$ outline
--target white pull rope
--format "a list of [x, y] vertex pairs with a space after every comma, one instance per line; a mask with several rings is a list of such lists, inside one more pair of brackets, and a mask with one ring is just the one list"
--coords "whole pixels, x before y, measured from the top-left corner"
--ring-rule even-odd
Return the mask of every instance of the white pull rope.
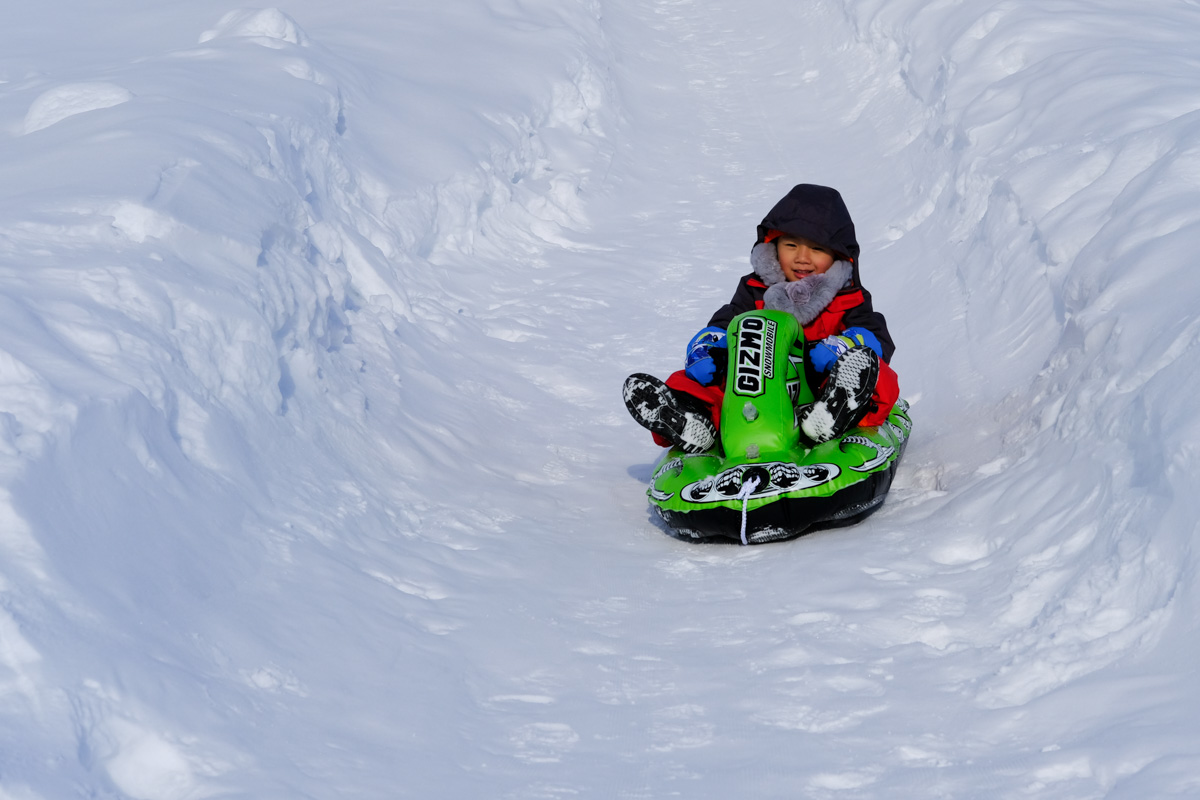
[[743, 504], [742, 510], [740, 538], [743, 545], [748, 545], [747, 534], [746, 530], [747, 524], [748, 501], [751, 494], [758, 488], [760, 481], [757, 476], [753, 476], [743, 484], [739, 493], [736, 498], [742, 500]]

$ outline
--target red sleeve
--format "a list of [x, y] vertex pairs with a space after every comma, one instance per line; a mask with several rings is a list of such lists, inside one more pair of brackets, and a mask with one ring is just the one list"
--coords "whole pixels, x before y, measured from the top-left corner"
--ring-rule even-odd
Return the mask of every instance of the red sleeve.
[[857, 424], [866, 427], [878, 426], [886, 421], [887, 417], [899, 396], [898, 377], [895, 371], [885, 362], [880, 359], [880, 370], [872, 400], [873, 409]]

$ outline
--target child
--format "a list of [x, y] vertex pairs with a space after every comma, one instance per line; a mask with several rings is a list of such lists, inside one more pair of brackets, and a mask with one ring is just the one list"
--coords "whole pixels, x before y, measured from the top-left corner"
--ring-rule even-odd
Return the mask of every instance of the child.
[[725, 332], [735, 315], [755, 309], [776, 309], [792, 313], [804, 328], [807, 384], [818, 389], [816, 402], [797, 411], [803, 437], [813, 444], [831, 440], [856, 425], [871, 426], [882, 424], [899, 395], [896, 375], [888, 365], [895, 349], [883, 315], [873, 310], [870, 293], [861, 286], [854, 225], [840, 194], [831, 188], [803, 183], [794, 187], [763, 219], [751, 255], [752, 273], [742, 277], [733, 297], [688, 344], [685, 368], [662, 380], [638, 372], [630, 376], [624, 384], [624, 401], [636, 421], [653, 432], [656, 443], [699, 454], [715, 446], [724, 390]]

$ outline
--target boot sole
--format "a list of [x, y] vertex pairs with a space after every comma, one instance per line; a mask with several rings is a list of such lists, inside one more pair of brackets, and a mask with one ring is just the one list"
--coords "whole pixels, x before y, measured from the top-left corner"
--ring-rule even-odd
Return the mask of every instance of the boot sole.
[[865, 415], [878, 378], [879, 368], [877, 356], [869, 347], [859, 346], [846, 351], [834, 364], [821, 398], [802, 412], [800, 419], [801, 432], [810, 440], [817, 443], [829, 441], [847, 431]]
[[[659, 379], [648, 374], [636, 373], [626, 379], [623, 389], [624, 402], [631, 415], [640, 425], [672, 442], [675, 446], [689, 453], [706, 452], [715, 442], [715, 427], [708, 421], [695, 414], [679, 409], [671, 390]], [[689, 427], [693, 435], [689, 436]]]

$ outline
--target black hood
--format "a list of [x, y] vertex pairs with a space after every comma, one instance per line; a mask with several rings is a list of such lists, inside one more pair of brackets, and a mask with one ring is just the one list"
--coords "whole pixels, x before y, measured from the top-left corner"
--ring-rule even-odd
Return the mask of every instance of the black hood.
[[774, 229], [795, 236], [806, 238], [828, 247], [841, 257], [848, 257], [853, 262], [855, 282], [857, 283], [860, 247], [856, 239], [854, 224], [839, 191], [828, 187], [809, 184], [801, 184], [796, 186], [770, 210], [758, 227], [757, 243], [763, 243], [769, 230]]

